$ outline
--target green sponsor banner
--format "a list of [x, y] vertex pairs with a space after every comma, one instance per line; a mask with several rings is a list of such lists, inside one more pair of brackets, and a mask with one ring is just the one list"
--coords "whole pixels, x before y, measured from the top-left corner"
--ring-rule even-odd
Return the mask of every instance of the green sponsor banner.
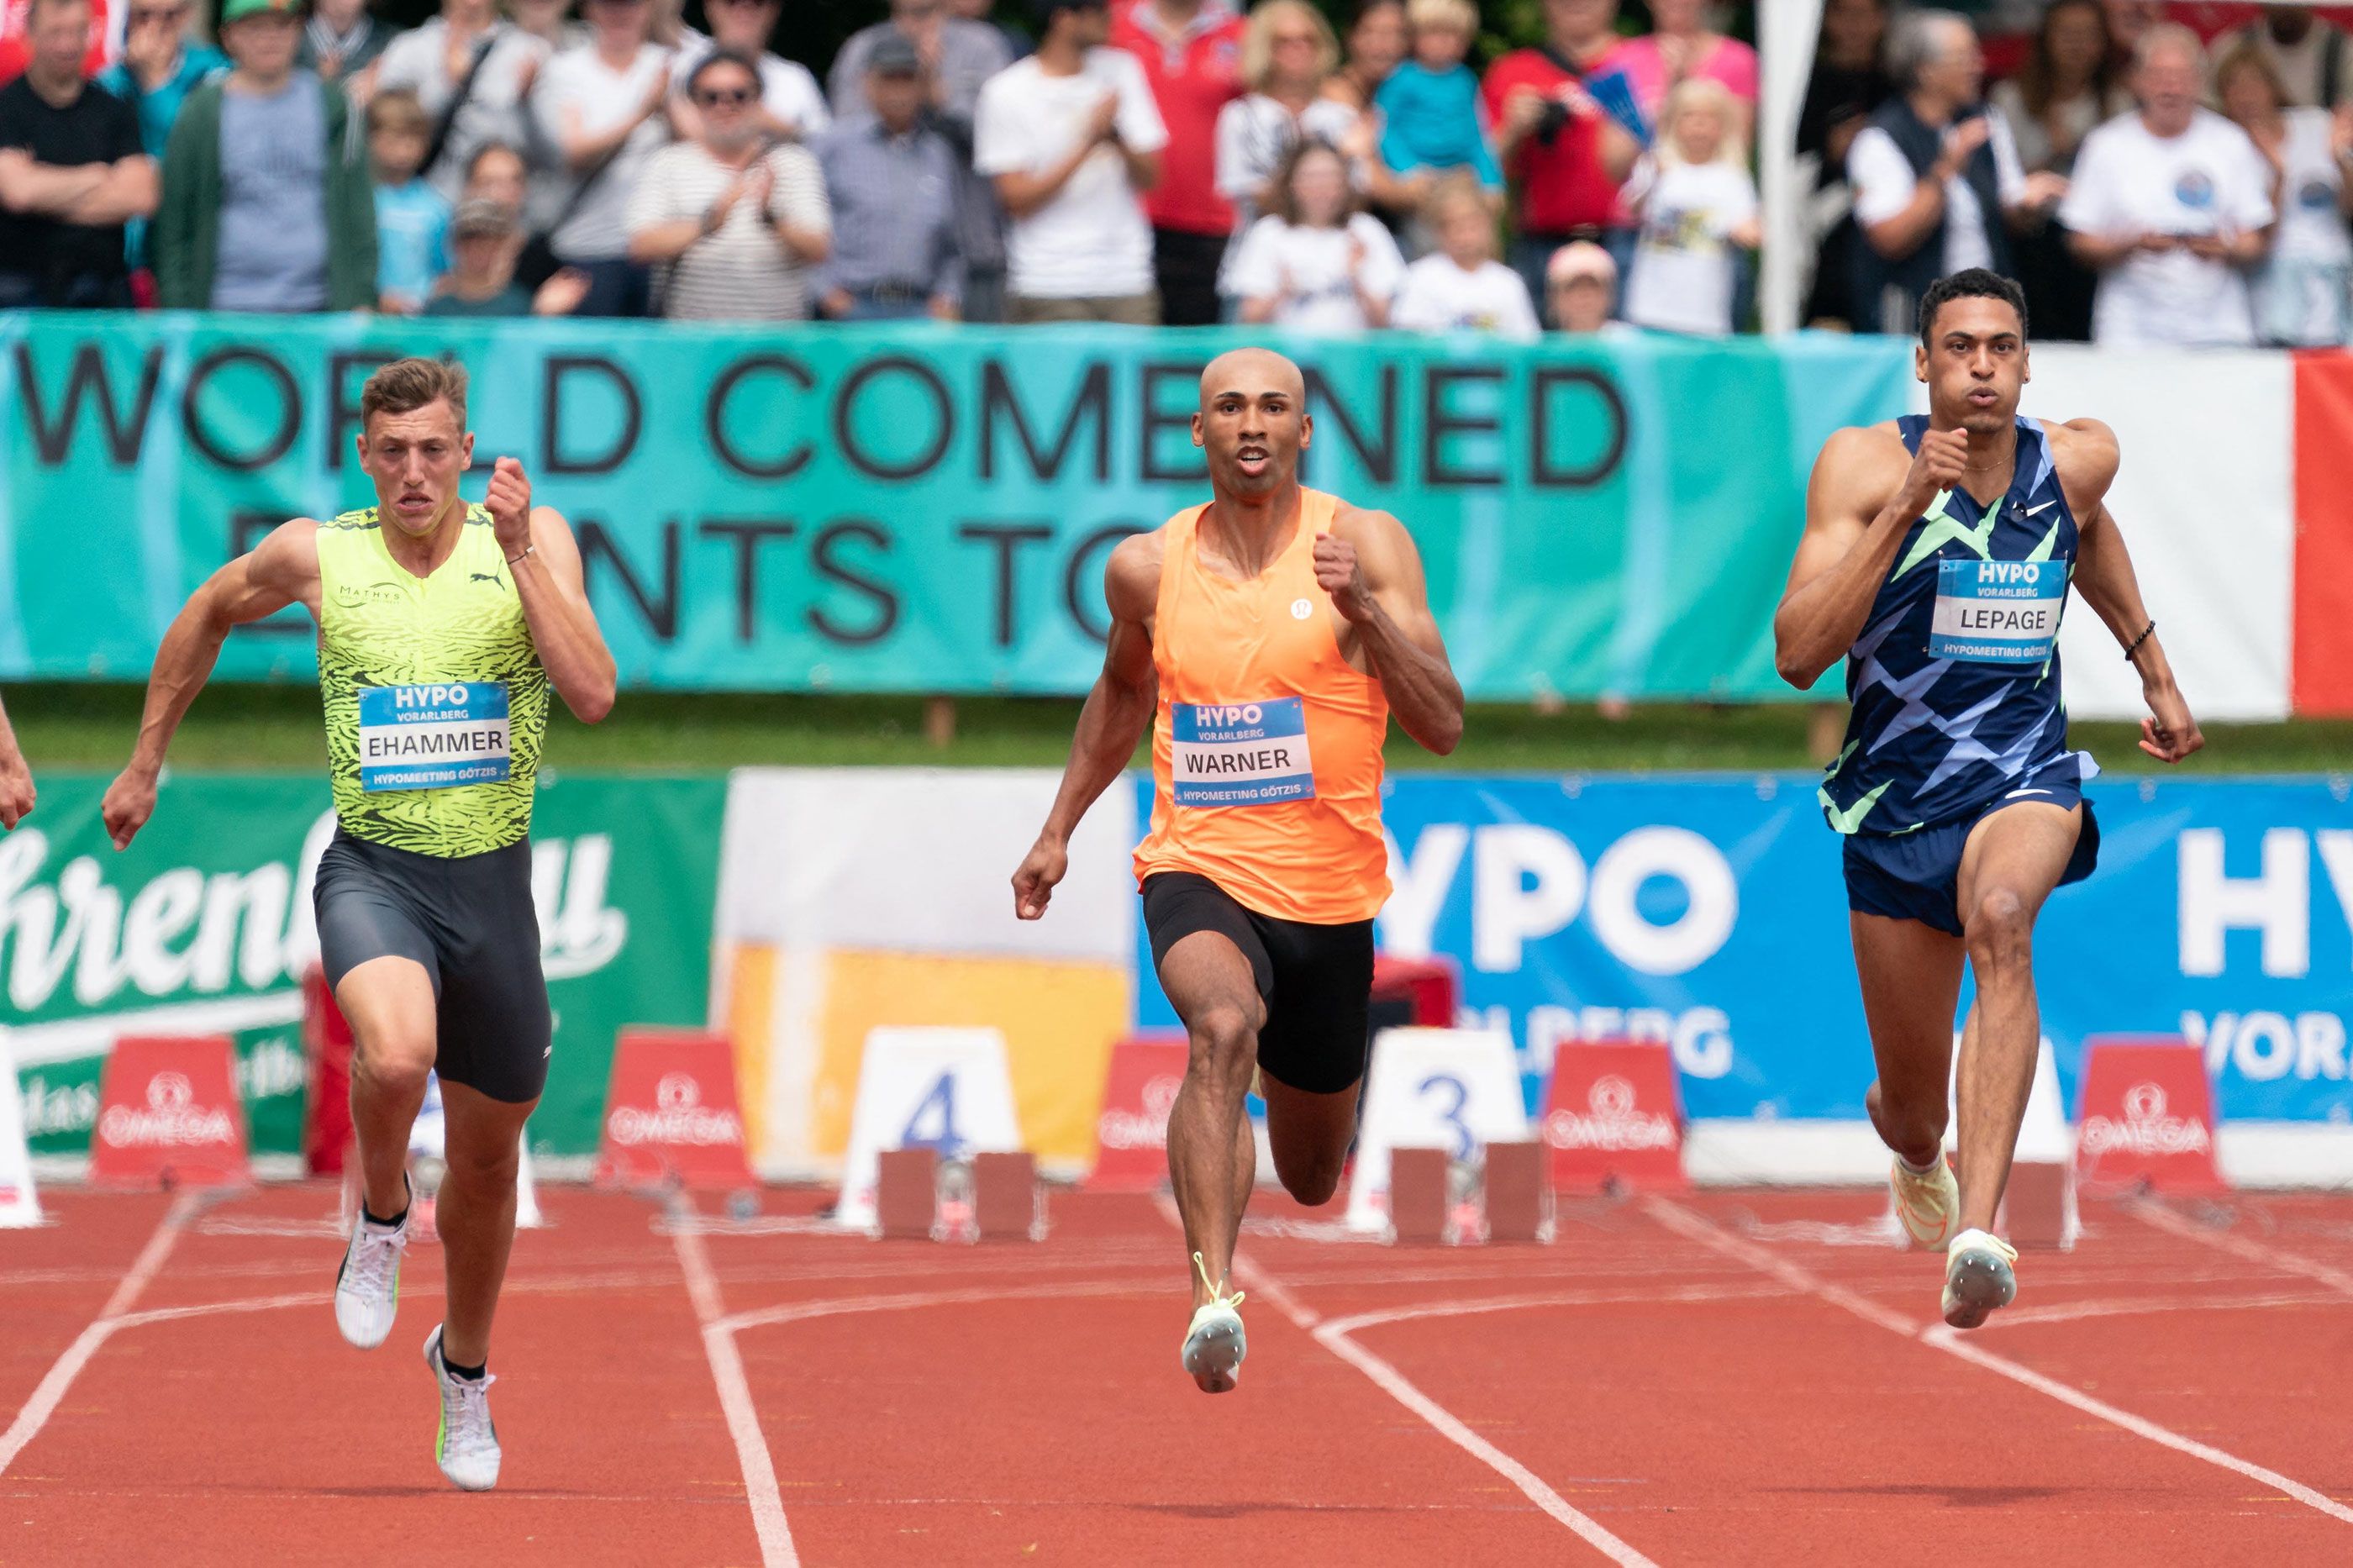
[[[353, 450], [360, 387], [374, 366], [402, 353], [454, 353], [472, 371], [477, 495], [496, 456], [514, 455], [579, 531], [591, 593], [628, 684], [681, 689], [1081, 692], [1094, 677], [1104, 624], [1100, 576], [1112, 546], [1207, 495], [1188, 423], [1205, 360], [1241, 341], [1272, 341], [1303, 363], [1315, 426], [1307, 481], [1404, 519], [1425, 552], [1433, 603], [1472, 696], [1788, 697], [1771, 669], [1770, 618], [1799, 528], [1811, 456], [1831, 429], [1902, 412], [1911, 362], [1905, 343], [1876, 338], [1550, 340], [1536, 346], [1377, 334], [1345, 341], [1099, 328], [698, 328], [681, 324], [26, 313], [0, 316], [0, 405], [17, 410], [0, 439], [0, 677], [123, 678], [143, 674], [168, 618], [204, 576], [289, 514], [326, 515], [375, 499]], [[230, 679], [301, 678], [313, 667], [310, 626], [294, 611], [234, 636], [221, 667]]]
[[[97, 1115], [100, 1068], [114, 1038], [128, 1034], [229, 1034], [237, 1044], [237, 1078], [257, 1152], [299, 1152], [307, 1078], [301, 982], [317, 950], [310, 892], [317, 859], [334, 832], [324, 780], [284, 774], [183, 774], [167, 779], [154, 817], [127, 852], [113, 850], [99, 815], [105, 777], [43, 774], [37, 813], [0, 840], [0, 1015], [16, 1065], [33, 1152], [81, 1154]], [[534, 897], [555, 1027], [549, 1083], [530, 1124], [533, 1152], [562, 1156], [595, 1152], [615, 1035], [632, 1023], [700, 1026], [705, 1020], [724, 777], [577, 776], [543, 771], [533, 829]]]

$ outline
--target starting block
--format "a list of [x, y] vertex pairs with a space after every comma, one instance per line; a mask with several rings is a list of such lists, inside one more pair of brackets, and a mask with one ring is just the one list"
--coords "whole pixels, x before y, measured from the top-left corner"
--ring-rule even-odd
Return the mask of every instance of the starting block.
[[882, 1152], [879, 1156], [872, 1233], [883, 1239], [920, 1239], [969, 1243], [1001, 1240], [1043, 1240], [1047, 1231], [1044, 1193], [1031, 1155], [1026, 1152], [984, 1152], [964, 1160], [942, 1160], [936, 1149], [927, 1144]]
[[1491, 1031], [1407, 1027], [1384, 1030], [1375, 1038], [1365, 1089], [1361, 1121], [1345, 1219], [1351, 1230], [1380, 1236], [1391, 1229], [1393, 1154], [1409, 1150], [1436, 1151], [1441, 1163], [1475, 1163], [1486, 1143], [1523, 1142], [1530, 1133], [1515, 1055], [1509, 1037]]
[[875, 1233], [879, 1227], [881, 1159], [890, 1152], [928, 1148], [948, 1167], [963, 1164], [977, 1152], [1015, 1153], [1022, 1151], [1003, 1037], [994, 1028], [884, 1027], [870, 1032], [861, 1060], [840, 1193], [832, 1218], [842, 1228]]
[[1387, 1238], [1394, 1245], [1461, 1245], [1547, 1242], [1553, 1237], [1552, 1194], [1546, 1170], [1545, 1147], [1535, 1141], [1486, 1143], [1480, 1165], [1454, 1161], [1440, 1149], [1401, 1148], [1391, 1150], [1388, 1194], [1389, 1226]]

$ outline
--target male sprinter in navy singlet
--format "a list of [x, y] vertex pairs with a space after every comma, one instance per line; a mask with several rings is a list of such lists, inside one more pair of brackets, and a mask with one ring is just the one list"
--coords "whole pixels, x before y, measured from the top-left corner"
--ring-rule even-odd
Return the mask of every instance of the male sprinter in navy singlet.
[[[1852, 942], [1879, 1078], [1866, 1098], [1873, 1125], [1896, 1157], [1891, 1176], [1899, 1216], [1914, 1245], [1947, 1250], [1944, 1321], [1968, 1329], [2015, 1297], [2015, 1252], [1992, 1233], [2036, 1066], [2041, 1026], [2031, 964], [2033, 921], [2050, 891], [2093, 870], [2099, 835], [2081, 786], [2097, 772], [2089, 754], [2068, 750], [2055, 639], [2069, 583], [2116, 635], [2144, 682], [2143, 751], [2172, 763], [2203, 743], [2146, 613], [2123, 540], [2103, 500], [2119, 461], [2116, 437], [2095, 419], [2051, 426], [2016, 413], [2028, 370], [2025, 300], [2016, 283], [1974, 268], [1936, 281], [1923, 299], [1915, 373], [1929, 388], [1930, 415], [1835, 433], [1821, 452], [1810, 481], [1806, 528], [1775, 623], [1778, 672], [1801, 689], [1844, 655], [1852, 717], [1820, 796], [1831, 825], [1842, 834]], [[1943, 1158], [1954, 1017], [1965, 958], [1978, 984], [1960, 1048], [1957, 1184]]]

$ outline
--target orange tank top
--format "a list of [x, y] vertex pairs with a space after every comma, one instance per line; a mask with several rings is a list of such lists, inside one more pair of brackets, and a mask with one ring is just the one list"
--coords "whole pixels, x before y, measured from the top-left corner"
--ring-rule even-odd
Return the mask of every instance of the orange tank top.
[[1206, 506], [1180, 512], [1167, 521], [1154, 637], [1159, 697], [1154, 743], [1155, 797], [1150, 833], [1134, 855], [1137, 881], [1157, 872], [1192, 872], [1209, 879], [1246, 908], [1274, 918], [1324, 925], [1372, 919], [1390, 891], [1379, 811], [1388, 704], [1377, 680], [1354, 668], [1342, 655], [1332, 626], [1329, 595], [1314, 582], [1313, 543], [1331, 528], [1337, 503], [1330, 494], [1303, 489], [1295, 537], [1262, 574], [1246, 583], [1218, 575], [1199, 560], [1198, 531]]

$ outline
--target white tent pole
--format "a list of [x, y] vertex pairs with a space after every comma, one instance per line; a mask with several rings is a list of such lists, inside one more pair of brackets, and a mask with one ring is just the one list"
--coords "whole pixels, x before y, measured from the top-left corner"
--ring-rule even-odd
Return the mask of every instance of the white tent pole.
[[1766, 229], [1760, 266], [1759, 305], [1764, 331], [1779, 333], [1799, 328], [1806, 261], [1806, 193], [1798, 189], [1797, 127], [1812, 67], [1823, 0], [1777, 0], [1757, 7], [1761, 70], [1761, 100], [1757, 142]]

